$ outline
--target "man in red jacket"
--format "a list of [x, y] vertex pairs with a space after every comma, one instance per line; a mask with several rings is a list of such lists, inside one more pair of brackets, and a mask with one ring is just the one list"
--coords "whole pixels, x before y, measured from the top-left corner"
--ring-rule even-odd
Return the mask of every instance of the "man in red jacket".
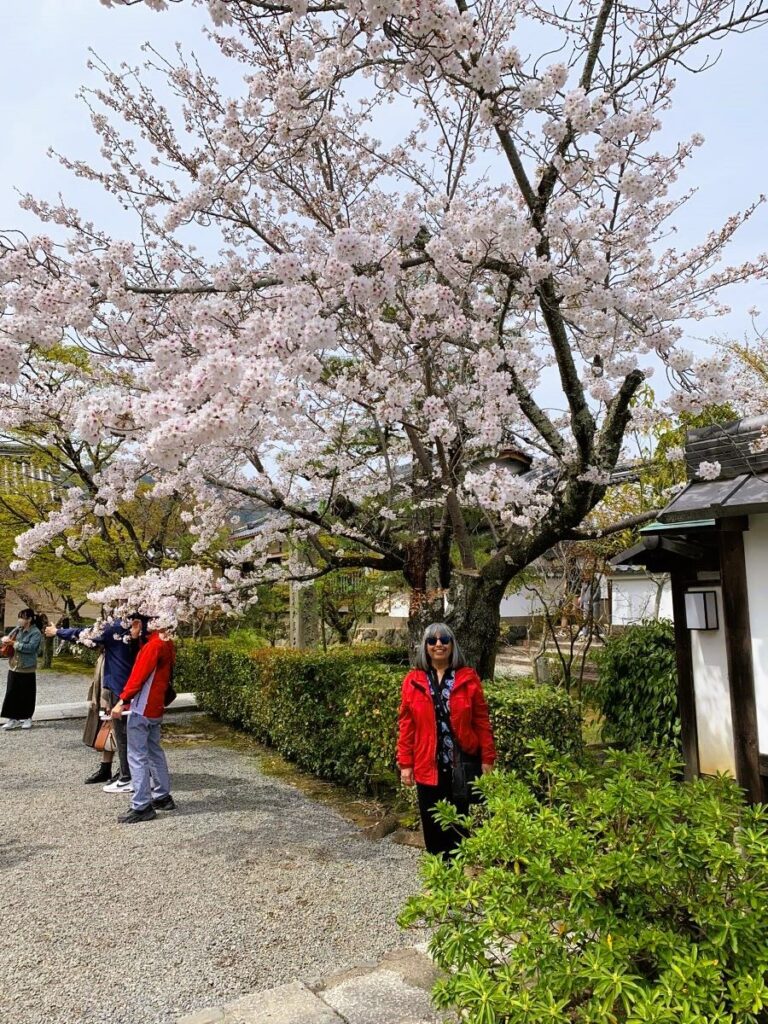
[[167, 632], [149, 622], [150, 638], [137, 657], [129, 677], [112, 712], [113, 717], [120, 718], [130, 702], [130, 716], [127, 728], [128, 758], [134, 790], [129, 813], [117, 817], [120, 823], [134, 823], [155, 819], [157, 810], [173, 810], [176, 806], [170, 793], [170, 779], [166, 757], [161, 745], [161, 725], [175, 662], [175, 647]]

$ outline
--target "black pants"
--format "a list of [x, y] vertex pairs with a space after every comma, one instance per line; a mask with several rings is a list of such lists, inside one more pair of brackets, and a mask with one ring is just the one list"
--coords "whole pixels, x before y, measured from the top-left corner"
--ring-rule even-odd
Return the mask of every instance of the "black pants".
[[448, 860], [466, 834], [464, 830], [453, 826], [443, 829], [435, 820], [432, 813], [437, 801], [446, 800], [453, 804], [461, 814], [467, 814], [470, 804], [470, 799], [457, 800], [452, 794], [452, 773], [450, 768], [440, 768], [438, 772], [438, 784], [434, 786], [417, 783], [416, 788], [423, 833], [427, 852], [441, 855]]
[[24, 720], [33, 718], [36, 703], [36, 672], [20, 672], [8, 670], [7, 686], [0, 716], [16, 720]]
[[[112, 719], [112, 731], [118, 756], [121, 781], [130, 781], [131, 777], [127, 749], [127, 719], [122, 717], [118, 719]], [[114, 692], [105, 688], [101, 692], [101, 705], [104, 711], [109, 714], [119, 698]]]
[[127, 722], [125, 718], [121, 717], [112, 721], [113, 733], [116, 745], [120, 770], [120, 781], [129, 781], [131, 776], [128, 759], [127, 742]]

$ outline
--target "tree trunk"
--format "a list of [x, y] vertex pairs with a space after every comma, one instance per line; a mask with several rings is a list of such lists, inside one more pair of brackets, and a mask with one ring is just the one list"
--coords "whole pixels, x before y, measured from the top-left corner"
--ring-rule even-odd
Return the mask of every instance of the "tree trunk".
[[493, 677], [500, 623], [500, 603], [505, 589], [503, 584], [491, 583], [474, 573], [453, 570], [449, 589], [431, 588], [412, 591], [408, 625], [410, 655], [414, 659], [427, 626], [435, 622], [444, 622], [453, 630], [467, 662], [485, 680]]
[[44, 637], [43, 648], [42, 669], [51, 669], [53, 663], [54, 637]]

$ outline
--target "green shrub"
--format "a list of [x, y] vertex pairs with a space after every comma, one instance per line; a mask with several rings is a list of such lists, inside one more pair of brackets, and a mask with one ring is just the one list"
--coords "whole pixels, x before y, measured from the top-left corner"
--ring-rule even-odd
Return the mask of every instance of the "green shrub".
[[[395, 751], [401, 683], [407, 667], [405, 652], [372, 645], [305, 651], [266, 648], [246, 655], [226, 641], [184, 642], [179, 643], [175, 689], [194, 691], [202, 708], [275, 748], [304, 770], [363, 791], [397, 783]], [[580, 736], [577, 706], [561, 691], [505, 681], [488, 685], [488, 700], [499, 749], [500, 763], [507, 768], [521, 765], [527, 738], [548, 738], [560, 751], [576, 751]]]
[[673, 627], [669, 621], [645, 621], [607, 639], [604, 649], [596, 655], [598, 678], [594, 684], [585, 684], [585, 699], [599, 708], [604, 720], [603, 738], [628, 748], [636, 746], [680, 749], [680, 722], [678, 709], [675, 646]]
[[746, 806], [738, 786], [723, 777], [679, 783], [673, 757], [655, 763], [646, 752], [613, 752], [602, 767], [578, 766], [538, 743], [529, 777], [493, 773], [480, 782], [488, 802], [475, 810], [476, 827], [450, 866], [435, 858], [425, 859], [425, 893], [412, 898], [401, 918], [402, 925], [426, 924], [435, 928], [430, 948], [447, 975], [434, 991], [439, 1007], [457, 1009], [462, 1019], [480, 1024], [617, 1024], [764, 1024], [768, 1019], [768, 935], [764, 924], [768, 893], [768, 808]]
[[385, 650], [375, 645], [307, 651], [268, 648], [246, 655], [225, 642], [188, 642], [179, 645], [175, 688], [194, 690], [202, 708], [272, 746], [304, 770], [360, 790], [370, 789], [381, 782], [395, 784], [394, 751], [400, 684], [406, 668], [404, 650]]
[[509, 770], [522, 770], [527, 763], [529, 742], [538, 738], [549, 742], [561, 753], [578, 754], [581, 750], [581, 719], [579, 705], [562, 689], [537, 684], [528, 677], [499, 680], [484, 684], [498, 753], [497, 767]]
[[94, 668], [101, 649], [94, 647], [88, 647], [73, 642], [69, 642], [64, 645], [59, 654], [54, 657], [52, 667], [55, 669], [60, 658], [64, 661], [69, 658], [74, 662], [80, 663], [87, 668]]

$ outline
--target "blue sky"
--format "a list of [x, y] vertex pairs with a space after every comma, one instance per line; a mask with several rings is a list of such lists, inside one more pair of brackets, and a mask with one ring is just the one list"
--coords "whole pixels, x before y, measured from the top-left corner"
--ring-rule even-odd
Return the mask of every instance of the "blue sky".
[[[78, 87], [93, 78], [86, 70], [89, 46], [110, 64], [141, 61], [140, 44], [149, 39], [159, 50], [170, 53], [175, 39], [197, 50], [206, 65], [212, 50], [200, 33], [204, 13], [185, 2], [159, 14], [142, 5], [107, 10], [96, 0], [5, 0], [0, 18], [0, 228], [20, 227], [34, 231], [32, 219], [18, 208], [14, 187], [48, 198], [63, 190], [66, 199], [80, 206], [97, 223], [120, 235], [120, 226], [113, 204], [92, 187], [73, 179], [45, 154], [49, 144], [78, 159], [96, 155], [86, 109], [75, 99]], [[698, 186], [700, 192], [680, 218], [679, 242], [691, 244], [732, 212], [743, 207], [768, 188], [768, 143], [765, 112], [768, 90], [767, 29], [727, 41], [726, 50], [716, 68], [699, 77], [681, 73], [676, 105], [667, 118], [666, 134], [670, 140], [699, 131], [707, 138], [683, 184]], [[767, 285], [756, 283], [730, 296], [735, 312], [721, 325], [699, 325], [702, 337], [714, 330], [740, 336], [748, 329], [747, 306], [768, 307]], [[761, 211], [731, 249], [732, 259], [745, 259], [768, 246], [768, 211]], [[516, 43], [525, 52], [524, 40]]]

